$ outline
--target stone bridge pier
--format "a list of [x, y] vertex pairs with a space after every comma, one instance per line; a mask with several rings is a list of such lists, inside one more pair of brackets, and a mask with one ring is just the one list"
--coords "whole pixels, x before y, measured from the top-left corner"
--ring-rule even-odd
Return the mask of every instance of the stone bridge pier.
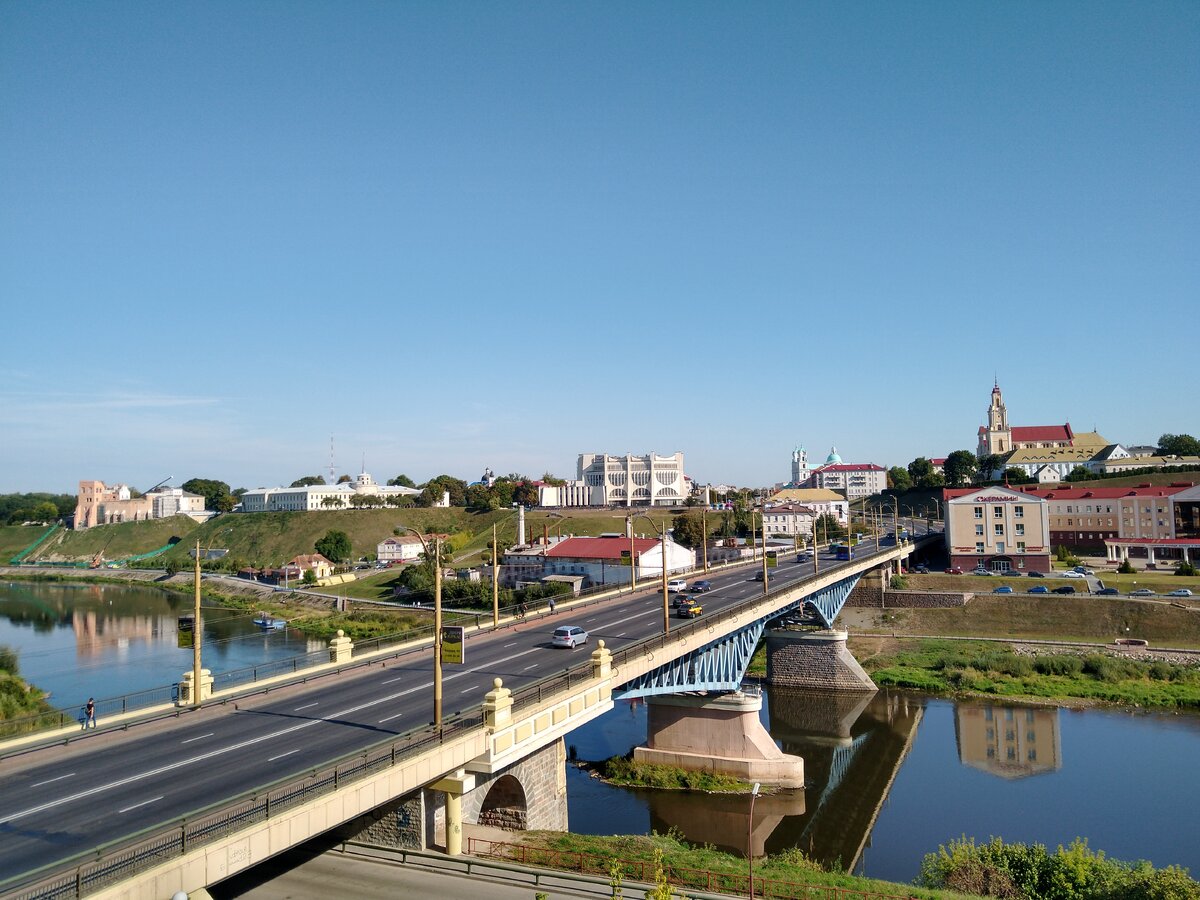
[[877, 687], [846, 646], [847, 631], [830, 629], [815, 631], [792, 631], [784, 629], [771, 629], [766, 632], [767, 656], [767, 681], [773, 685], [841, 691], [876, 691]]
[[[453, 853], [455, 843], [461, 848], [461, 833], [454, 835], [454, 822], [492, 826], [510, 830], [568, 830], [565, 743], [560, 739], [491, 775], [463, 773], [453, 774], [408, 796], [383, 806], [347, 827], [346, 836], [390, 847], [418, 850], [439, 847]], [[446, 833], [449, 818], [451, 833]]]

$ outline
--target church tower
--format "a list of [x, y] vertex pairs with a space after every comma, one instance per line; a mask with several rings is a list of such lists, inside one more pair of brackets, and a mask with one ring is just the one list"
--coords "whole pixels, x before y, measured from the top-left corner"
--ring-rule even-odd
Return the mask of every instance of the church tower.
[[791, 484], [795, 486], [803, 485], [807, 481], [811, 474], [807, 461], [807, 453], [804, 447], [795, 448], [792, 455]]
[[978, 456], [1008, 453], [1013, 449], [1011, 430], [1008, 423], [1007, 412], [998, 383], [995, 381], [987, 416], [987, 429], [980, 429], [978, 451]]

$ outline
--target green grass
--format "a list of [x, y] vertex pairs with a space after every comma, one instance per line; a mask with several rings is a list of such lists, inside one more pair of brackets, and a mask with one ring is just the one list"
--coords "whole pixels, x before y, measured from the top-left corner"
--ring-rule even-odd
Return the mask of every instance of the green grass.
[[672, 766], [637, 762], [627, 757], [615, 756], [598, 765], [598, 769], [605, 780], [623, 786], [673, 790], [686, 790], [713, 793], [750, 793], [752, 785], [728, 775], [713, 772], [688, 770]]
[[[514, 833], [513, 840], [532, 850], [532, 855], [526, 857], [532, 864], [567, 867], [607, 876], [614, 864], [620, 868], [625, 882], [637, 879], [640, 873], [635, 864], [645, 864], [646, 879], [651, 880], [656, 851], [661, 852], [665, 871], [674, 871], [684, 884], [679, 890], [686, 895], [689, 887], [702, 891], [707, 885], [702, 883], [687, 884], [685, 869], [731, 875], [728, 884], [715, 883], [711, 890], [732, 892], [738, 888], [745, 891], [746, 859], [708, 846], [694, 846], [681, 839], [675, 831], [666, 834], [598, 836], [556, 832], [530, 832]], [[843, 888], [901, 898], [931, 900], [968, 896], [945, 891], [927, 889], [824, 870], [797, 849], [754, 859], [755, 879], [789, 882], [824, 887]], [[539, 858], [537, 850], [556, 851], [561, 857], [549, 853]], [[625, 895], [632, 897], [634, 892], [626, 888]], [[578, 854], [586, 854], [582, 861]]]
[[863, 657], [862, 664], [877, 684], [909, 688], [938, 693], [965, 693], [1055, 700], [1065, 698], [1101, 701], [1148, 707], [1200, 709], [1200, 669], [1159, 662], [1152, 663], [1099, 653], [1084, 655], [1065, 653], [1030, 658], [995, 643], [925, 640]]
[[[195, 521], [185, 516], [176, 516], [169, 519], [101, 526], [81, 531], [61, 529], [42, 545], [28, 561], [89, 561], [96, 553], [102, 553], [106, 559], [111, 560], [151, 551], [163, 546], [173, 538], [185, 539], [199, 528]], [[44, 532], [44, 528], [21, 528], [17, 530], [29, 535], [17, 549], [1, 558], [4, 563]], [[11, 532], [13, 528], [4, 528], [1, 532]]]

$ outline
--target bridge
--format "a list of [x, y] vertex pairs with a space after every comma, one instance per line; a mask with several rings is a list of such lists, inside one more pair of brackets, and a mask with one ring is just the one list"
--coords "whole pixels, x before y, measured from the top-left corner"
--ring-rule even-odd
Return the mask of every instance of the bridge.
[[[159, 897], [207, 886], [330, 829], [381, 825], [379, 810], [392, 810], [388, 825], [426, 843], [442, 822], [448, 853], [458, 851], [464, 812], [500, 824], [524, 815], [528, 827], [565, 827], [565, 788], [552, 777], [542, 783], [545, 802], [532, 803], [515, 772], [524, 766], [561, 771], [564, 734], [610, 709], [615, 695], [654, 697], [684, 692], [736, 690], [766, 624], [811, 602], [824, 624], [832, 623], [853, 586], [867, 571], [891, 566], [914, 551], [914, 544], [883, 545], [846, 562], [785, 560], [768, 574], [769, 591], [750, 577], [754, 566], [708, 575], [714, 587], [704, 598], [706, 613], [700, 620], [675, 620], [664, 634], [660, 595], [645, 591], [571, 605], [553, 617], [475, 630], [465, 643], [466, 663], [444, 677], [446, 706], [457, 710], [437, 729], [430, 725], [432, 659], [429, 648], [373, 655], [335, 674], [253, 696], [223, 697], [172, 716], [40, 748], [0, 762], [6, 789], [0, 807], [0, 894], [16, 897]], [[589, 657], [548, 647], [551, 627], [567, 622], [586, 626], [596, 643]]]

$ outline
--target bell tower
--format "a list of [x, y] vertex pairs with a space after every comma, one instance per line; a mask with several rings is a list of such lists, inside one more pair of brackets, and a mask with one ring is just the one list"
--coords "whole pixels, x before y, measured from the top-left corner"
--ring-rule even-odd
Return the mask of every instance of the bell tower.
[[1013, 448], [1006, 407], [997, 381], [994, 385], [991, 395], [991, 402], [988, 410], [986, 435], [981, 435], [980, 450], [985, 454], [1001, 454], [1010, 452]]

